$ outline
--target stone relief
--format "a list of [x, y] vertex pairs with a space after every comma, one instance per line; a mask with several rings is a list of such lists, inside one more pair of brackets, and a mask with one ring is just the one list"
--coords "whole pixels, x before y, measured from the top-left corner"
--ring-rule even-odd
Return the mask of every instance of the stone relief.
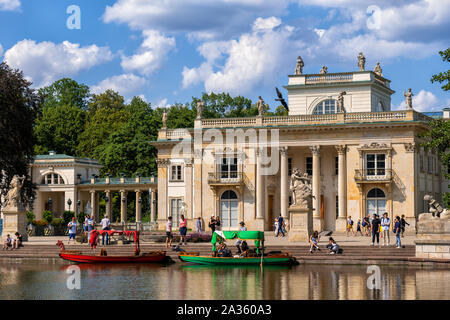
[[311, 184], [311, 180], [306, 172], [302, 174], [298, 168], [295, 168], [291, 176], [290, 187], [291, 192], [292, 190], [293, 196], [293, 202], [292, 207], [311, 208], [312, 188]]

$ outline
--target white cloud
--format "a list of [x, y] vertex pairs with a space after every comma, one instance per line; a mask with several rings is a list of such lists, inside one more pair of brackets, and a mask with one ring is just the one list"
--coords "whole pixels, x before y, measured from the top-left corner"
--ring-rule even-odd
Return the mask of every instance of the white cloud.
[[145, 78], [140, 77], [133, 74], [121, 74], [123, 75], [113, 76], [105, 79], [98, 84], [91, 87], [91, 91], [96, 94], [99, 94], [109, 89], [119, 92], [122, 96], [128, 97], [134, 94], [139, 90], [146, 85], [147, 82]]
[[19, 0], [0, 0], [0, 11], [12, 11], [20, 9], [21, 3]]
[[0, 45], [0, 58], [2, 56], [3, 52], [3, 48], [1, 44]]
[[5, 52], [5, 60], [11, 67], [19, 69], [23, 71], [26, 78], [34, 83], [35, 87], [40, 87], [48, 85], [61, 77], [68, 77], [76, 75], [83, 70], [87, 70], [97, 65], [112, 60], [112, 54], [108, 47], [100, 47], [93, 45], [82, 47], [78, 44], [71, 43], [67, 41], [57, 44], [48, 41], [37, 43], [35, 41], [26, 39], [17, 43], [10, 49]]
[[[233, 94], [242, 94], [247, 93], [259, 85], [273, 84], [280, 73], [286, 66], [286, 62], [296, 48], [296, 43], [289, 40], [294, 30], [289, 26], [280, 26], [270, 18], [265, 21], [259, 20], [255, 25], [264, 25], [266, 28], [254, 28], [253, 32], [243, 34], [236, 40], [216, 42], [207, 42], [197, 49], [206, 61], [196, 68], [185, 67], [182, 73], [184, 89], [203, 81], [206, 92], [229, 92]], [[221, 57], [225, 60], [223, 64], [219, 64]]]
[[256, 31], [260, 30], [264, 30], [268, 29], [271, 30], [281, 25], [282, 21], [278, 18], [272, 16], [272, 17], [266, 19], [259, 17], [256, 19], [253, 25], [253, 30]]
[[131, 28], [139, 30], [155, 29], [165, 32], [187, 32], [188, 36], [204, 40], [211, 40], [218, 37], [234, 36], [248, 30], [249, 22], [259, 16], [278, 15], [285, 11], [290, 0], [165, 0], [119, 0], [111, 6], [107, 6], [102, 20], [107, 23], [114, 22], [128, 24]]
[[130, 57], [122, 56], [121, 66], [126, 72], [135, 71], [147, 76], [160, 68], [170, 50], [174, 49], [176, 45], [175, 39], [172, 37], [166, 37], [158, 31], [152, 30], [147, 30], [143, 32], [144, 40], [137, 53]]
[[166, 102], [168, 102], [168, 99], [166, 98], [162, 99], [159, 100], [159, 101], [155, 103], [153, 107], [154, 109], [159, 108], [169, 109], [172, 106]]
[[[413, 96], [412, 103], [413, 109], [420, 112], [433, 111], [442, 111], [442, 106], [438, 98], [431, 92], [423, 90], [421, 90], [418, 94]], [[404, 100], [400, 105], [394, 108], [394, 110], [406, 110], [406, 103]], [[414, 95], [414, 90], [413, 93]]]

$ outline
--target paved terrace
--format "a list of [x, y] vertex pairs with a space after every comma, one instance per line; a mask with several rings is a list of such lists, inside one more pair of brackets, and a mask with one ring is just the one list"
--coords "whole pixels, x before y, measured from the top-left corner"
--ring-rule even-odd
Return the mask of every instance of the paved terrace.
[[[271, 234], [266, 233], [265, 251], [286, 251], [292, 253], [300, 263], [311, 264], [351, 264], [364, 265], [369, 264], [402, 265], [429, 266], [450, 269], [450, 261], [437, 259], [427, 260], [414, 258], [415, 254], [414, 236], [406, 236], [402, 238], [405, 248], [398, 249], [393, 246], [387, 247], [370, 246], [371, 239], [369, 237], [337, 235], [333, 236], [344, 250], [343, 255], [328, 255], [325, 247], [328, 237], [323, 237], [319, 244], [323, 251], [309, 254], [309, 246], [304, 242], [289, 242], [287, 238], [276, 238]], [[59, 248], [55, 245], [58, 240], [63, 240], [68, 250], [80, 250], [86, 254], [98, 253], [103, 246], [98, 246], [96, 250], [91, 251], [87, 244], [75, 244], [67, 245], [67, 237], [32, 237], [25, 243], [25, 247], [15, 251], [0, 251], [0, 263], [46, 263], [65, 264], [69, 263], [58, 258]], [[180, 262], [177, 257], [178, 253], [170, 249], [166, 249], [165, 244], [154, 242], [141, 241], [141, 251], [166, 250], [168, 255], [176, 262]], [[134, 253], [134, 244], [105, 246], [109, 255], [128, 255]], [[190, 243], [182, 248], [187, 251], [198, 252], [203, 255], [211, 255], [211, 243]], [[230, 241], [229, 245], [235, 253], [234, 241]], [[394, 240], [392, 236], [390, 243]], [[251, 248], [254, 243], [250, 243]]]

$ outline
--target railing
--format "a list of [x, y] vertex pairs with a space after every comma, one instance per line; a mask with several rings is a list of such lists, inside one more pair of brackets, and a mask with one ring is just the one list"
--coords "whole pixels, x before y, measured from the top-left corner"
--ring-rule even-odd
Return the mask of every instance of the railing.
[[337, 114], [324, 114], [320, 115], [303, 115], [283, 116], [269, 117], [263, 118], [263, 124], [270, 124], [268, 125], [277, 124], [295, 124], [302, 123], [306, 124], [317, 123], [332, 123], [337, 121]]
[[380, 112], [371, 112], [349, 113], [344, 113], [344, 121], [347, 122], [371, 121], [391, 121], [406, 120], [408, 116], [408, 112], [405, 110], [400, 111]]
[[354, 177], [356, 182], [374, 182], [387, 181], [391, 181], [393, 176], [393, 170], [391, 169], [358, 169], [356, 170], [355, 171], [355, 177]]
[[211, 184], [242, 184], [244, 180], [242, 172], [228, 172], [224, 173], [218, 172], [213, 172], [208, 174], [208, 183]]
[[246, 118], [230, 118], [208, 119], [203, 119], [202, 122], [202, 127], [233, 127], [237, 125], [242, 126], [247, 126], [256, 125], [257, 123], [257, 118], [253, 117], [250, 117]]
[[305, 83], [308, 84], [322, 83], [339, 82], [349, 82], [353, 81], [353, 73], [332, 73], [330, 74], [323, 74], [307, 75], [305, 79]]

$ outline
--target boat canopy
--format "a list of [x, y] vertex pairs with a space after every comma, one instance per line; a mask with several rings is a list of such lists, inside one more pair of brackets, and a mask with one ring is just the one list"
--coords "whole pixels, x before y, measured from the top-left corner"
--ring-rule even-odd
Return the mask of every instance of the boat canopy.
[[264, 232], [260, 231], [215, 231], [212, 236], [211, 242], [213, 246], [213, 251], [216, 251], [216, 243], [218, 242], [235, 239], [244, 240], [251, 240], [255, 241], [255, 245], [258, 249], [260, 246], [260, 241], [264, 242]]

